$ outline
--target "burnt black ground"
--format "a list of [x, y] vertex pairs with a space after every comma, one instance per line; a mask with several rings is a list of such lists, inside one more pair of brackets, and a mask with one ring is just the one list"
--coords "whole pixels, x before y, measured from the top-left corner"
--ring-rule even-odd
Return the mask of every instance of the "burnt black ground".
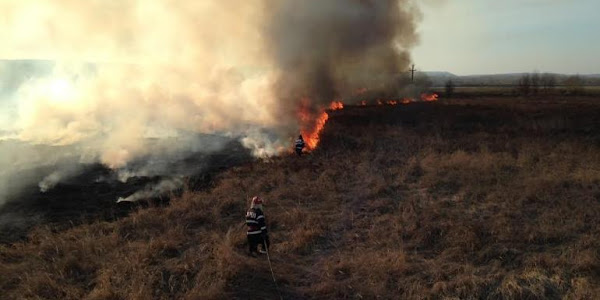
[[[11, 243], [24, 239], [33, 227], [46, 225], [50, 226], [55, 230], [61, 230], [82, 224], [101, 220], [110, 221], [126, 216], [133, 210], [151, 205], [164, 205], [169, 203], [169, 194], [148, 201], [115, 203], [119, 197], [126, 197], [150, 185], [157, 183], [168, 176], [133, 177], [124, 182], [118, 180], [116, 172], [100, 164], [84, 165], [80, 173], [61, 182], [45, 193], [41, 192], [37, 184], [44, 176], [37, 175], [38, 179], [35, 184], [31, 184], [23, 188], [21, 193], [14, 196], [4, 205], [0, 207], [0, 243]], [[228, 144], [223, 151], [208, 154], [196, 153], [183, 159], [177, 166], [198, 166], [195, 173], [185, 177], [186, 186], [193, 190], [201, 190], [210, 184], [212, 176], [230, 167], [248, 162], [252, 160], [250, 153], [236, 140]], [[23, 177], [32, 177], [38, 174], [49, 174], [48, 167], [27, 171]], [[176, 195], [181, 192], [177, 190], [172, 192]], [[20, 177], [18, 173], [16, 178]]]

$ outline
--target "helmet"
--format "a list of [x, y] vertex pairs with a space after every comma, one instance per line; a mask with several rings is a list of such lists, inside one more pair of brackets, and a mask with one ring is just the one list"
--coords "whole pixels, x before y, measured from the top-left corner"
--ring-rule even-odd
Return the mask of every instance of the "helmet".
[[251, 204], [254, 205], [259, 205], [263, 204], [263, 202], [261, 198], [257, 196], [254, 196], [252, 199], [252, 200]]

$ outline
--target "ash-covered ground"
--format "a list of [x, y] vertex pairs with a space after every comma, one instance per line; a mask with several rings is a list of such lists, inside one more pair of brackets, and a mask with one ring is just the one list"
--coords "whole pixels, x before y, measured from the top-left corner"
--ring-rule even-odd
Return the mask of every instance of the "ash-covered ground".
[[[168, 203], [170, 196], [178, 193], [185, 187], [192, 190], [199, 190], [210, 185], [213, 175], [224, 169], [245, 163], [253, 159], [249, 151], [236, 139], [217, 136], [209, 136], [210, 141], [220, 144], [219, 149], [193, 148], [169, 156], [154, 157], [150, 155], [137, 160], [120, 169], [111, 169], [99, 163], [86, 164], [77, 162], [69, 162], [65, 159], [40, 167], [26, 169], [11, 174], [11, 178], [6, 178], [5, 185], [15, 189], [5, 194], [4, 205], [0, 205], [0, 243], [10, 243], [24, 239], [33, 228], [42, 225], [47, 225], [58, 231], [80, 224], [101, 220], [111, 221], [124, 216], [136, 208]], [[54, 151], [65, 151], [64, 147], [56, 147]], [[14, 146], [4, 142], [4, 147]]]

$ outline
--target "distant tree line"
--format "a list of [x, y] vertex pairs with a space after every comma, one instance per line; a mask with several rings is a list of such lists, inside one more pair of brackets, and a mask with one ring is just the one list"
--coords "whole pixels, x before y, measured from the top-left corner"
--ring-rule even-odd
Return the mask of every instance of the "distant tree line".
[[541, 74], [537, 72], [524, 74], [519, 80], [516, 85], [517, 92], [522, 95], [536, 95], [541, 92], [546, 94], [551, 92], [555, 88], [557, 84], [557, 80], [554, 74], [547, 73]]
[[[518, 94], [525, 95], [536, 95], [541, 92], [545, 93], [549, 93], [556, 87], [557, 83], [557, 79], [554, 74], [548, 73], [541, 74], [537, 73], [529, 73], [525, 74], [520, 78], [516, 84], [516, 90]], [[445, 84], [445, 96], [450, 97], [454, 96], [456, 84], [452, 79], [448, 79]]]
[[[541, 74], [537, 72], [532, 73], [527, 73], [520, 77], [516, 84], [516, 92], [521, 95], [537, 95], [541, 93], [546, 94], [556, 92], [556, 88], [558, 84], [557, 76], [555, 74], [547, 73]], [[579, 94], [583, 93], [584, 80], [578, 75], [572, 75], [563, 79], [560, 86], [565, 87], [560, 91], [567, 94]]]

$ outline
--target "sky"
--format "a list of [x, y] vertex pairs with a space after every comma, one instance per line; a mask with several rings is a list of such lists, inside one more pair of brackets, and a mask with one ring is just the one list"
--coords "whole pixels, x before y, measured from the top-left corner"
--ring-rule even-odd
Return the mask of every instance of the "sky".
[[413, 51], [413, 59], [418, 69], [425, 71], [447, 71], [459, 75], [528, 72], [532, 71], [577, 74], [600, 74], [600, 0], [457, 0], [428, 0], [422, 5], [423, 19], [419, 27], [421, 42]]

